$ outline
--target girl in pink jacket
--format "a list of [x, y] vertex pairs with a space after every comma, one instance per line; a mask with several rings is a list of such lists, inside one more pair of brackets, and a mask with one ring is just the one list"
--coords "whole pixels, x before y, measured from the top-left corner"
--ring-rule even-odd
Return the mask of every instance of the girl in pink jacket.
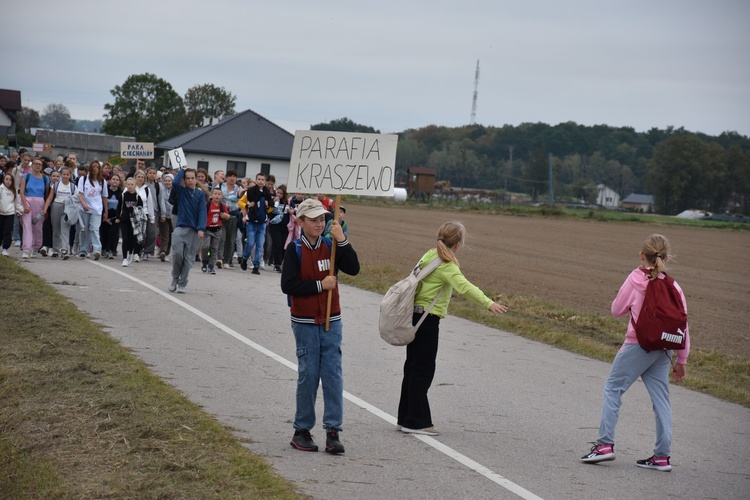
[[[643, 304], [647, 285], [651, 279], [664, 279], [667, 262], [670, 258], [668, 241], [663, 235], [653, 234], [646, 239], [640, 253], [641, 266], [631, 272], [622, 285], [611, 307], [612, 314], [618, 317], [630, 312], [632, 320], [628, 322], [626, 339], [616, 356], [605, 384], [600, 423], [599, 437], [589, 453], [580, 459], [587, 464], [615, 460], [614, 445], [615, 432], [622, 395], [640, 376], [650, 396], [656, 419], [656, 442], [653, 454], [650, 458], [636, 461], [637, 467], [669, 472], [672, 468], [670, 462], [672, 431], [672, 416], [669, 395], [669, 374], [671, 366], [676, 383], [686, 376], [686, 364], [690, 348], [688, 328], [685, 329], [686, 340], [685, 349], [676, 351], [676, 364], [672, 364], [673, 351], [669, 350], [657, 350], [647, 351], [638, 344], [634, 325], [637, 321]], [[685, 313], [687, 309], [684, 294], [678, 284], [673, 282], [680, 295]]]

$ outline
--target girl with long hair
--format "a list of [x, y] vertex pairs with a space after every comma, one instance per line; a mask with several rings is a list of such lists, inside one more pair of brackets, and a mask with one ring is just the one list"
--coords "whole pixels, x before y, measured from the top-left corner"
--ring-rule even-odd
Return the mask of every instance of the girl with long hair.
[[508, 307], [494, 302], [477, 287], [468, 281], [460, 271], [459, 262], [455, 254], [465, 244], [466, 228], [459, 221], [449, 221], [440, 226], [437, 233], [436, 247], [427, 251], [420, 260], [419, 265], [423, 268], [437, 258], [443, 262], [431, 273], [420, 281], [415, 295], [413, 324], [416, 325], [425, 310], [440, 293], [438, 300], [417, 331], [414, 341], [408, 344], [398, 412], [398, 430], [405, 433], [435, 436], [439, 434], [433, 423], [427, 394], [435, 373], [440, 320], [446, 316], [453, 290], [496, 315], [507, 312]]

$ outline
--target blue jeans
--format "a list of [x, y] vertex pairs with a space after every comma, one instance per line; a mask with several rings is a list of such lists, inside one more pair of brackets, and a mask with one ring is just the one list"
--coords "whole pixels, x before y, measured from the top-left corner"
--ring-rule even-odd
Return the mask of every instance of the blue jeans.
[[83, 211], [79, 211], [80, 215], [79, 230], [81, 231], [79, 245], [79, 253], [87, 255], [91, 246], [95, 252], [101, 253], [102, 247], [101, 245], [99, 229], [101, 225], [102, 215]]
[[254, 268], [259, 267], [264, 246], [266, 229], [266, 224], [249, 221], [246, 224], [246, 244], [243, 253], [243, 258], [245, 261], [249, 260], [251, 251], [254, 245], [255, 250], [252, 262]]
[[655, 456], [671, 456], [672, 416], [669, 395], [669, 374], [672, 351], [667, 351], [669, 358], [662, 349], [648, 352], [636, 344], [627, 344], [616, 356], [605, 384], [598, 443], [614, 444], [615, 431], [623, 394], [640, 376], [651, 398], [656, 420], [656, 441], [654, 452]]
[[292, 322], [292, 328], [295, 338], [298, 363], [298, 377], [296, 393], [296, 411], [293, 426], [296, 430], [311, 430], [316, 424], [315, 406], [318, 386], [322, 381], [324, 406], [323, 425], [326, 430], [333, 429], [342, 431], [343, 415], [343, 387], [341, 343], [342, 339], [342, 321], [331, 321], [328, 333], [323, 325], [304, 324]]

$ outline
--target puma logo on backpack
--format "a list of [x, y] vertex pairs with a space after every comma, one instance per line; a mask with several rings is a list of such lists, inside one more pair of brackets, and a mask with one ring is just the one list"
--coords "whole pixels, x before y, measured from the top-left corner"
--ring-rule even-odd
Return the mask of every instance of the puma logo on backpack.
[[685, 348], [685, 331], [687, 327], [687, 315], [679, 292], [674, 285], [674, 280], [665, 274], [664, 279], [656, 279], [650, 280], [647, 286], [643, 303], [637, 323], [631, 317], [631, 321], [635, 329], [638, 341], [642, 348], [648, 351], [663, 349], [681, 350]]

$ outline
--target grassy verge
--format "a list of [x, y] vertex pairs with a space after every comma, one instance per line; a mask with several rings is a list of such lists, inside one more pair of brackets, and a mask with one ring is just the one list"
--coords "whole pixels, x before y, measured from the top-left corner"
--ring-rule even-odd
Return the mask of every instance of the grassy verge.
[[241, 445], [232, 433], [150, 372], [144, 364], [43, 281], [8, 258], [0, 259], [0, 290], [4, 290], [0, 308], [0, 474], [0, 496], [7, 498], [299, 498], [289, 483]]
[[[510, 306], [511, 312], [498, 316], [491, 315], [460, 297], [452, 297], [450, 314], [492, 327], [512, 332], [524, 337], [603, 361], [611, 362], [623, 340], [627, 320], [598, 315], [583, 314], [532, 298], [510, 295], [495, 294], [491, 291], [484, 292], [498, 302]], [[733, 357], [711, 350], [691, 349], [687, 378], [679, 384], [715, 397], [750, 408], [750, 361], [740, 357]], [[342, 283], [384, 294], [389, 286], [404, 277], [392, 266], [376, 267], [364, 265], [358, 276], [340, 275]]]

